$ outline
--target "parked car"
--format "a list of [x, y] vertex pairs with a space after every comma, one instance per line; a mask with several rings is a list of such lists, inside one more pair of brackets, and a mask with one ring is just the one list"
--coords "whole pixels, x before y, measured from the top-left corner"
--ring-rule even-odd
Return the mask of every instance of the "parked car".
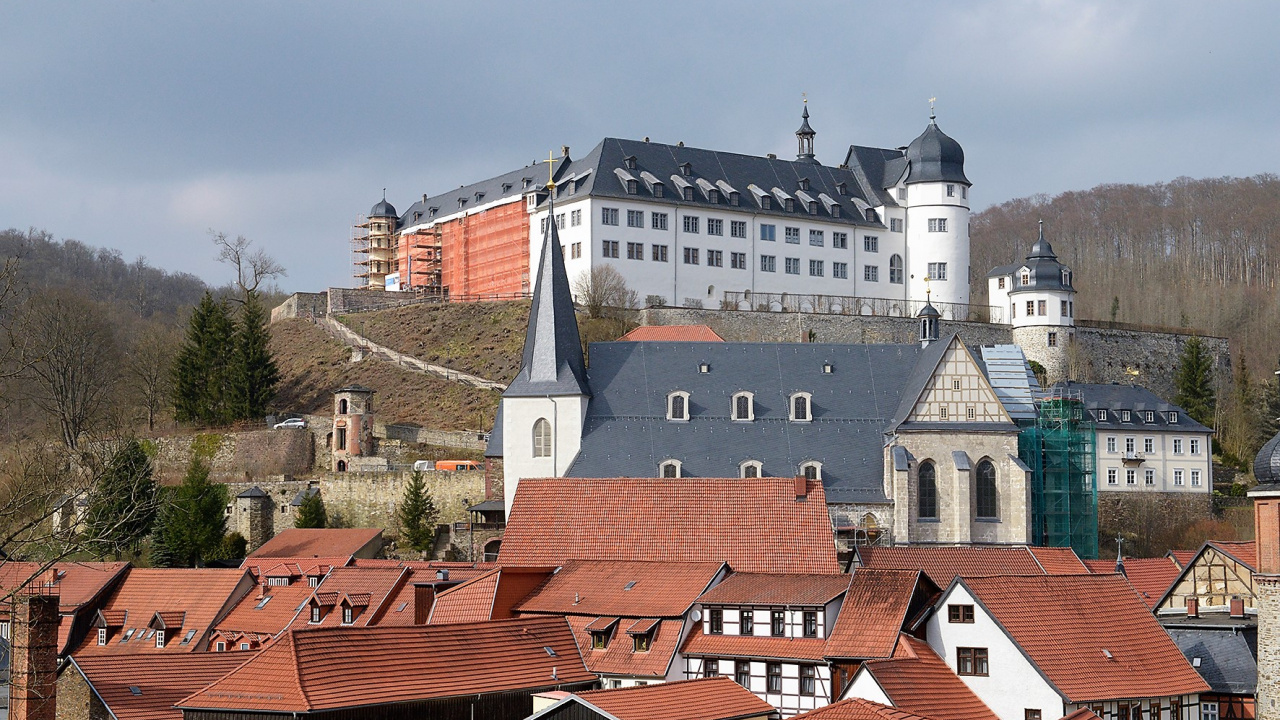
[[483, 467], [477, 462], [466, 460], [442, 460], [435, 463], [435, 470], [452, 471], [479, 470]]
[[275, 424], [273, 429], [307, 428], [307, 424], [305, 420], [301, 418], [290, 418]]
[[435, 469], [435, 462], [428, 460], [419, 460], [414, 462], [412, 467], [415, 472], [428, 471]]

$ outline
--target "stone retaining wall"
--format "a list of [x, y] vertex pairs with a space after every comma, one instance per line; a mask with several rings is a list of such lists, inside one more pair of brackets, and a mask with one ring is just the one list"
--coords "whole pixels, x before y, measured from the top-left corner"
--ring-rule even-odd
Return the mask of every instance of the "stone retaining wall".
[[311, 471], [314, 463], [314, 448], [310, 433], [303, 429], [262, 430], [200, 433], [195, 435], [167, 437], [143, 441], [144, 448], [152, 459], [156, 479], [163, 484], [172, 485], [181, 483], [194, 456], [199, 455], [209, 461], [211, 481], [230, 482], [243, 480], [247, 477], [305, 474]]
[[290, 296], [278, 306], [272, 309], [270, 320], [274, 322], [287, 318], [308, 317], [322, 317], [328, 314], [328, 293], [312, 293], [298, 292]]

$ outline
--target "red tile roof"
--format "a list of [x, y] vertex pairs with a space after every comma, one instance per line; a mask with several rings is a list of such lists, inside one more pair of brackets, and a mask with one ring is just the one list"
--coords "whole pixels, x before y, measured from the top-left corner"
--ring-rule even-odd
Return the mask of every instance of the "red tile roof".
[[627, 333], [618, 340], [622, 341], [655, 341], [724, 342], [723, 338], [706, 325], [671, 325], [669, 326], [644, 326], [636, 328]]
[[[40, 582], [53, 582], [59, 594], [60, 617], [58, 639], [58, 653], [63, 656], [70, 651], [70, 634], [78, 612], [87, 611], [121, 579], [129, 566], [128, 562], [61, 562], [54, 565], [43, 573]], [[0, 595], [6, 595], [41, 571], [43, 565], [39, 563], [11, 561], [0, 563]], [[0, 619], [8, 619], [10, 612], [10, 600], [0, 600]]]
[[562, 568], [516, 606], [516, 612], [651, 617], [678, 617], [683, 615], [707, 589], [723, 568], [722, 562], [691, 562], [595, 561], [573, 560], [565, 563]]
[[1045, 573], [1051, 575], [1084, 573], [1089, 571], [1082, 559], [1078, 557], [1072, 548], [1046, 547], [1028, 547], [1028, 549], [1042, 567]]
[[226, 616], [215, 624], [215, 629], [224, 633], [251, 633], [257, 635], [275, 636], [287, 628], [295, 618], [313, 593], [313, 589], [306, 585], [295, 584], [288, 586], [269, 586], [259, 585], [257, 590], [246, 594]]
[[661, 479], [607, 479], [555, 478], [520, 480], [498, 559], [505, 564], [559, 564], [571, 559], [667, 561], [671, 562], [726, 561], [735, 569], [749, 573], [801, 567], [816, 573], [839, 573], [832, 530], [821, 481], [808, 481], [806, 498], [797, 501], [793, 478], [721, 479], [699, 478]]
[[1173, 550], [1168, 553], [1180, 567], [1184, 568], [1193, 560], [1197, 553], [1196, 551], [1187, 551]]
[[792, 720], [934, 720], [895, 707], [860, 698], [852, 698], [831, 704], [813, 711], [794, 716]]
[[1248, 566], [1252, 570], [1256, 570], [1258, 564], [1257, 560], [1256, 543], [1252, 541], [1241, 542], [1209, 541], [1207, 544], [1229, 555]]
[[984, 577], [959, 579], [1054, 686], [1071, 702], [1186, 694], [1208, 691], [1208, 687], [1124, 578], [1117, 575], [1070, 575], [1062, 576]]
[[574, 696], [621, 720], [731, 720], [767, 715], [774, 711], [773, 707], [726, 676], [623, 688], [578, 692]]
[[[1149, 607], [1155, 607], [1181, 573], [1181, 569], [1170, 556], [1155, 558], [1128, 558], [1123, 560], [1125, 578]], [[1109, 560], [1084, 560], [1090, 571], [1096, 574], [1116, 574], [1116, 562]]]
[[772, 659], [790, 659], [814, 661], [822, 661], [826, 654], [826, 640], [819, 638], [793, 638], [765, 636], [713, 635], [704, 634], [700, 622], [694, 628], [680, 650], [683, 655], [706, 657], [726, 657]]
[[[1049, 566], [1045, 566], [1027, 546], [972, 546], [966, 547], [911, 546], [907, 547], [861, 547], [856, 550], [864, 568], [923, 570], [939, 587], [947, 587], [955, 576], [1016, 575], [1055, 574], [1064, 564], [1060, 555], [1046, 553], [1045, 557], [1050, 558]], [[1088, 572], [1087, 568], [1077, 559], [1075, 573]]]
[[528, 618], [461, 625], [365, 628], [323, 628], [292, 631], [229, 674], [178, 703], [181, 708], [259, 712], [306, 712], [382, 705], [489, 692], [548, 688], [596, 681], [583, 664], [567, 623], [561, 618]]
[[925, 642], [902, 633], [892, 658], [865, 662], [862, 671], [869, 672], [894, 706], [904, 711], [939, 720], [999, 720], [996, 716]]
[[554, 573], [554, 567], [504, 567], [491, 570], [473, 579], [440, 592], [437, 596], [429, 618], [429, 624], [449, 624], [515, 617], [514, 608]]
[[890, 657], [894, 651], [920, 577], [920, 571], [886, 570], [858, 568], [853, 573], [837, 619], [827, 638], [826, 656], [830, 658], [859, 659]]
[[384, 601], [398, 593], [411, 571], [403, 568], [373, 568], [344, 567], [333, 569], [314, 591], [316, 598], [325, 606], [334, 606], [324, 615], [319, 623], [311, 624], [309, 611], [301, 612], [294, 621], [292, 627], [327, 627], [340, 625], [342, 621], [341, 605], [345, 599], [348, 605], [361, 608], [353, 619], [353, 627], [364, 627], [374, 625], [384, 606]]
[[1098, 715], [1087, 708], [1080, 708], [1064, 716], [1061, 720], [1101, 720]]
[[738, 572], [731, 575], [703, 594], [699, 600], [704, 605], [733, 605], [744, 604], [821, 606], [841, 595], [848, 589], [850, 578], [849, 574], [809, 574], [783, 573], [775, 574]]
[[587, 668], [599, 675], [618, 675], [652, 677], [661, 677], [667, 674], [681, 641], [684, 624], [682, 620], [661, 620], [654, 631], [650, 648], [647, 652], [635, 652], [633, 638], [625, 632], [638, 621], [647, 623], [650, 619], [626, 618], [617, 619], [616, 625], [606, 647], [602, 649], [593, 649], [591, 633], [585, 629], [597, 619], [590, 616], [569, 616], [567, 620], [572, 629]]
[[241, 563], [241, 568], [247, 569], [258, 578], [267, 577], [288, 577], [296, 579], [314, 576], [324, 576], [331, 568], [351, 565], [353, 559], [349, 556], [319, 558], [301, 557], [278, 558], [274, 557], [254, 558], [247, 558]]
[[354, 556], [371, 544], [381, 544], [382, 528], [334, 528], [312, 529], [288, 528], [279, 533], [248, 556], [246, 562], [268, 558], [329, 558]]
[[[127, 613], [120, 627], [113, 627], [106, 645], [98, 646], [96, 633], [90, 633], [75, 652], [77, 657], [84, 655], [135, 653], [175, 653], [195, 651], [203, 648], [203, 641], [216, 622], [253, 588], [252, 579], [245, 570], [212, 568], [131, 568], [104, 604], [103, 614], [118, 617], [121, 612]], [[167, 636], [164, 648], [155, 648], [154, 632], [148, 631], [157, 612], [165, 613], [183, 612], [181, 638], [175, 632]], [[190, 643], [182, 643], [188, 632], [195, 630]], [[127, 633], [131, 636], [127, 642], [120, 642]]]
[[[166, 656], [148, 655], [116, 656], [76, 656], [71, 659], [116, 720], [181, 720], [183, 714], [172, 705], [217, 680], [255, 656], [257, 652], [223, 652], [219, 653], [190, 653]], [[139, 689], [139, 694], [133, 694], [131, 687]]]

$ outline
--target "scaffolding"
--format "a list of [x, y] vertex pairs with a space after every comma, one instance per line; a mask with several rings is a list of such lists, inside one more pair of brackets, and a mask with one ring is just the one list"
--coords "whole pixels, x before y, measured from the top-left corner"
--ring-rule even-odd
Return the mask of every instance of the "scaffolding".
[[1038, 402], [1039, 411], [1034, 424], [1024, 429], [1019, 438], [1019, 456], [1032, 470], [1032, 543], [1037, 546], [1072, 547], [1081, 558], [1096, 559], [1098, 554], [1097, 494], [1095, 482], [1095, 427], [1085, 419], [1084, 406], [1080, 391], [1054, 388]]

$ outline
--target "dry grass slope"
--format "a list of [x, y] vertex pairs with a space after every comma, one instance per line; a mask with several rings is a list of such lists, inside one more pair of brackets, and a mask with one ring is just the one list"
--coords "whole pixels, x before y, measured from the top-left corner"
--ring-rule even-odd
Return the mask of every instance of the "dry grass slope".
[[[343, 386], [356, 383], [375, 389], [374, 406], [378, 416], [389, 422], [415, 423], [432, 429], [490, 430], [500, 393], [475, 388], [400, 369], [380, 360], [370, 358], [357, 363], [350, 363], [350, 350], [305, 319], [291, 319], [271, 324], [272, 348], [281, 373], [281, 380], [275, 406], [283, 411], [331, 415], [332, 391]], [[520, 337], [515, 356], [518, 365]]]

